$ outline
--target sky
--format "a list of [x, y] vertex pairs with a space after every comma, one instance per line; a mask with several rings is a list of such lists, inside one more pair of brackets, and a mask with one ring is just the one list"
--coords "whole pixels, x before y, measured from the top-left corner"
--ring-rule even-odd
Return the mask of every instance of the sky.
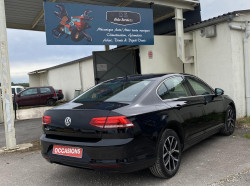
[[[67, 62], [84, 57], [91, 55], [93, 51], [103, 51], [105, 46], [60, 46], [46, 45], [46, 41], [45, 32], [31, 31], [19, 30], [11, 29], [7, 29], [8, 40], [9, 50], [9, 54], [11, 77], [12, 81], [16, 83], [23, 83], [29, 81], [27, 73], [36, 70], [53, 66]], [[226, 13], [237, 10], [241, 10], [250, 9], [250, 0], [200, 0], [201, 6], [201, 12], [202, 20], [208, 19]]]

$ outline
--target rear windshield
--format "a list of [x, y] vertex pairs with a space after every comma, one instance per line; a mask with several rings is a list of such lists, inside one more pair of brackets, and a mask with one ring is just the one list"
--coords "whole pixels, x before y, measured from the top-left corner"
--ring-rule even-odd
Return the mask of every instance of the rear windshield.
[[94, 101], [95, 102], [130, 102], [134, 100], [150, 83], [152, 81], [146, 80], [127, 81], [123, 80], [119, 81], [120, 80], [115, 80], [111, 81], [100, 84], [93, 88], [85, 92], [79, 97], [75, 100], [73, 101], [77, 103], [90, 102]]

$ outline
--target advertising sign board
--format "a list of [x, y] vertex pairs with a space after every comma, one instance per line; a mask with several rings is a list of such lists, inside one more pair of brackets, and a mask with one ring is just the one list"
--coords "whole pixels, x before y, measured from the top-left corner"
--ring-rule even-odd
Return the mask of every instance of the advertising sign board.
[[152, 9], [120, 7], [103, 6], [79, 4], [44, 2], [45, 18], [47, 45], [154, 45], [153, 14]]

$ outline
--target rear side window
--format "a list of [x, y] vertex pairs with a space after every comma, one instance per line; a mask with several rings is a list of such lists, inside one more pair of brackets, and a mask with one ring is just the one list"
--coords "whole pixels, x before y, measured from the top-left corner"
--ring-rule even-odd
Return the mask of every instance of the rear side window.
[[32, 88], [34, 89], [29, 89], [25, 91], [24, 90], [21, 94], [21, 96], [25, 96], [36, 95], [38, 93], [36, 88]]
[[213, 91], [209, 88], [211, 87], [209, 87], [201, 81], [195, 78], [190, 77], [186, 77], [186, 78], [192, 87], [196, 94], [197, 95], [206, 95], [213, 94]]
[[51, 92], [50, 88], [40, 88], [40, 93], [42, 94], [46, 94], [51, 93]]
[[144, 80], [135, 80], [131, 81], [119, 80], [115, 80], [111, 81], [100, 84], [86, 92], [85, 92], [78, 98], [73, 102], [75, 102], [79, 103], [88, 102], [130, 102], [134, 100], [146, 87], [148, 87], [151, 82], [152, 81]]
[[168, 99], [172, 99], [176, 98], [185, 97], [191, 96], [191, 94], [189, 90], [184, 83], [184, 81], [182, 77], [172, 77], [174, 78], [170, 78], [164, 81], [161, 86], [160, 86], [158, 90], [158, 94], [163, 100]]

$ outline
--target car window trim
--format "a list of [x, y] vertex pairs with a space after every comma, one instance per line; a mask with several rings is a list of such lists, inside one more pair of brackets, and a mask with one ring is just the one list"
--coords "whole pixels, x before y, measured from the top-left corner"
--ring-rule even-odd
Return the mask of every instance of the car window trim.
[[[39, 88], [39, 94], [52, 94], [52, 90], [48, 87], [43, 87]], [[50, 90], [50, 92], [48, 92], [42, 93], [41, 90], [42, 88], [46, 89], [45, 88]]]
[[186, 81], [184, 77], [181, 75], [173, 75], [175, 76], [168, 77], [162, 81], [161, 82], [157, 87], [156, 90], [156, 94], [162, 101], [171, 100], [182, 98], [188, 98], [193, 96], [182, 97], [169, 99], [164, 99], [164, 100], [159, 96], [158, 91], [159, 87], [164, 83], [164, 85], [167, 89], [168, 91], [168, 89], [165, 83], [164, 82], [169, 79], [176, 77], [180, 77], [184, 80], [184, 85], [187, 90], [188, 88], [188, 92], [189, 90], [192, 95], [192, 91], [190, 91], [188, 86], [185, 82]]
[[[185, 80], [183, 81], [187, 81], [186, 76], [191, 76], [189, 75], [185, 75], [183, 76], [179, 75], [175, 75], [170, 77], [169, 77], [165, 79], [157, 86], [156, 91], [157, 92], [155, 92], [157, 96], [160, 100], [164, 102], [166, 101], [170, 101], [179, 99], [188, 98], [202, 97], [209, 96], [214, 96], [215, 94], [216, 93], [212, 94], [202, 95], [198, 95], [194, 92], [193, 88], [191, 87], [189, 88], [192, 88], [192, 90], [188, 90], [192, 93], [190, 94], [194, 94], [195, 95], [185, 97], [181, 97], [177, 98], [167, 99], [163, 100], [158, 94], [158, 90], [159, 88], [162, 84], [163, 82], [164, 84], [164, 81], [170, 78], [177, 77], [181, 77]], [[205, 83], [212, 91], [213, 93], [214, 91], [210, 86]], [[191, 85], [186, 84], [186, 86], [191, 86]], [[190, 77], [194, 77], [196, 76], [192, 76]], [[205, 81], [200, 80], [203, 82]], [[185, 82], [188, 83], [190, 82]], [[165, 83], [164, 85], [166, 86]], [[186, 87], [188, 88], [190, 87]]]
[[35, 94], [26, 95], [22, 95], [22, 93], [28, 90], [29, 90], [31, 89], [27, 89], [21, 92], [20, 93], [21, 97], [31, 96], [35, 95], [39, 95], [38, 90], [37, 88], [30, 88], [33, 89], [37, 89], [37, 93]]
[[[185, 78], [188, 85], [189, 85], [190, 89], [192, 89], [192, 92], [197, 96], [202, 96], [215, 95], [215, 93], [214, 89], [202, 80], [200, 78], [190, 75], [185, 75], [184, 78]], [[199, 81], [205, 85], [210, 89], [213, 94], [199, 95], [196, 93], [192, 86], [189, 82], [187, 78], [188, 77], [190, 77]]]
[[[152, 85], [153, 87], [153, 82], [156, 80], [148, 79], [139, 79], [142, 81], [148, 81], [150, 82], [149, 85], [148, 85], [145, 87], [143, 89], [133, 100], [129, 101], [121, 101], [115, 103], [130, 103], [135, 102], [143, 95], [146, 90], [148, 90]], [[120, 79], [121, 78], [113, 78], [115, 79], [107, 80], [96, 85], [88, 89], [83, 92], [78, 96], [75, 98], [74, 98], [70, 101], [68, 102], [80, 103], [75, 101], [80, 98], [85, 92], [90, 91], [100, 85], [108, 82]], [[97, 101], [100, 102], [106, 102], [104, 101]], [[128, 80], [131, 81], [133, 80]], [[121, 79], [123, 79], [122, 77]]]

